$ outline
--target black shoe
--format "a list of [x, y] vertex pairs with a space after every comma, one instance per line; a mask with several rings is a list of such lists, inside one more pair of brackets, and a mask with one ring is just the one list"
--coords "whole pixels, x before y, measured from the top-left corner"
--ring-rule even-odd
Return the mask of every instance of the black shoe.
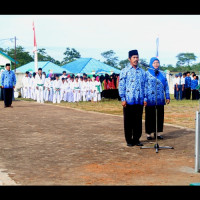
[[152, 140], [153, 138], [151, 136], [147, 136], [147, 140]]
[[160, 140], [164, 139], [163, 136], [157, 136], [157, 139], [162, 139]]
[[143, 145], [140, 141], [135, 144], [137, 146], [143, 146]]
[[135, 145], [128, 143], [127, 142], [127, 146], [131, 147]]
[[[163, 136], [157, 136], [157, 139], [164, 139]], [[154, 138], [156, 138], [156, 134], [154, 132]]]

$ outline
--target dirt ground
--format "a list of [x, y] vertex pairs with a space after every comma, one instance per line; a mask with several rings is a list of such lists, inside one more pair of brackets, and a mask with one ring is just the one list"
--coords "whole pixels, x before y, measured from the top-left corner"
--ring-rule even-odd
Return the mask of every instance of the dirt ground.
[[[127, 147], [124, 137], [123, 126], [123, 117], [68, 108], [57, 105], [39, 104], [35, 102], [13, 101], [13, 108], [3, 108], [3, 103], [1, 100], [0, 105], [1, 120], [0, 127], [0, 170], [8, 175], [11, 180], [20, 185], [190, 185], [190, 183], [200, 182], [200, 173], [195, 173], [194, 168], [195, 133], [194, 129], [181, 128], [173, 126], [165, 125], [163, 134], [164, 140], [159, 140], [159, 146], [173, 146], [174, 149], [159, 150], [159, 153], [155, 153], [155, 149], [141, 149], [137, 146], [131, 147]], [[144, 122], [143, 125], [143, 133], [140, 141], [146, 146], [154, 146], [155, 141], [147, 142], [144, 130]], [[13, 183], [3, 181], [2, 185], [9, 185]]]

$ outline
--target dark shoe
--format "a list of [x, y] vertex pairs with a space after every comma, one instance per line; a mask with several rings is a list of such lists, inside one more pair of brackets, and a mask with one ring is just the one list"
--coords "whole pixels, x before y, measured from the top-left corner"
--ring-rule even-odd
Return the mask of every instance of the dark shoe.
[[135, 145], [127, 143], [127, 146], [131, 147]]
[[152, 140], [153, 139], [150, 135], [149, 137], [148, 135], [147, 140]]
[[163, 137], [164, 136], [157, 136], [157, 139], [161, 139], [162, 141]]
[[140, 142], [139, 142], [134, 145], [138, 146], [142, 146], [144, 145]]
[[[163, 139], [163, 136], [157, 136], [157, 139]], [[154, 138], [156, 138], [156, 134], [154, 132]]]

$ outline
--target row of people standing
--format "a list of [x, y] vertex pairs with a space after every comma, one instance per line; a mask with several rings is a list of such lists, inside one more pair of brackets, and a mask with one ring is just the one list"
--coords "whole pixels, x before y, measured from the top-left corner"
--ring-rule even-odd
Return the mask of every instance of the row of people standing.
[[35, 72], [31, 78], [28, 71], [24, 78], [23, 76], [22, 83], [23, 87], [21, 92], [23, 98], [30, 98], [35, 100], [39, 103], [44, 103], [44, 101], [51, 101], [54, 103], [59, 103], [62, 101], [72, 102], [87, 101], [101, 101], [101, 94], [102, 90], [100, 81], [98, 77], [94, 78], [86, 77], [87, 76], [82, 77], [74, 76], [75, 75], [70, 76], [70, 75], [66, 76], [64, 72], [62, 76], [56, 75], [47, 77], [40, 67], [37, 74]]
[[173, 80], [174, 90], [174, 98], [177, 100], [187, 99], [187, 100], [191, 99], [191, 95], [192, 96], [192, 100], [198, 100], [199, 98], [199, 89], [198, 91], [199, 80], [198, 76], [193, 72], [190, 74], [189, 70], [188, 72], [175, 74], [175, 76]]

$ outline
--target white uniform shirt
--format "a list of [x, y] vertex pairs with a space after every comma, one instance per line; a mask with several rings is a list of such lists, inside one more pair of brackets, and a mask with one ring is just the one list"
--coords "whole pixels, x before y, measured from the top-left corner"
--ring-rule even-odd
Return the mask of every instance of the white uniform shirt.
[[45, 88], [49, 88], [50, 86], [50, 78], [45, 78], [45, 83], [44, 84]]
[[54, 80], [53, 83], [53, 89], [56, 90], [54, 89], [59, 88], [60, 90], [61, 86], [61, 83], [62, 85], [61, 80]]
[[176, 76], [173, 80], [173, 85], [176, 85], [176, 82], [178, 85], [178, 78]]
[[45, 82], [45, 76], [43, 73], [42, 76], [38, 76], [40, 75], [38, 74], [37, 73], [35, 77], [36, 85], [39, 84], [44, 84]]
[[28, 88], [30, 84], [30, 77], [25, 77], [27, 76], [23, 77], [22, 81], [23, 87], [27, 87]]
[[78, 82], [74, 81], [74, 89], [79, 88], [80, 90], [80, 82]]
[[185, 78], [183, 77], [181, 77], [181, 85], [185, 84]]
[[61, 81], [62, 79], [63, 78], [67, 78], [67, 76], [65, 75], [61, 75], [60, 78]]
[[102, 92], [101, 83], [100, 81], [94, 81], [93, 86], [93, 90], [96, 90], [97, 94], [99, 92], [96, 86], [99, 86], [100, 88], [100, 92]]
[[65, 90], [66, 86], [66, 82], [65, 80], [63, 84], [63, 81], [61, 81], [61, 89]]
[[83, 81], [81, 89], [83, 92], [86, 92], [88, 83], [85, 81]]

